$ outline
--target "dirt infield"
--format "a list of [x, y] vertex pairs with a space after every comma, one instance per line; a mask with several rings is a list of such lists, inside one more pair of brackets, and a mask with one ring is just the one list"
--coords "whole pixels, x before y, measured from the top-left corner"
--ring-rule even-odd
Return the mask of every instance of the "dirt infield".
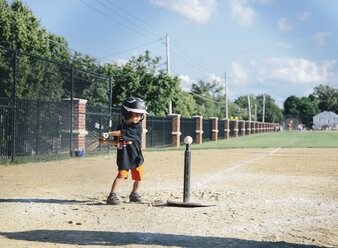
[[167, 199], [182, 200], [184, 151], [145, 152], [145, 178], [140, 191], [145, 203], [141, 204], [128, 203], [128, 196], [133, 182], [129, 179], [122, 184], [119, 195], [125, 203], [117, 206], [105, 205], [105, 201], [116, 173], [115, 155], [73, 159], [64, 161], [27, 164], [15, 166], [0, 166], [0, 247], [44, 247], [166, 247], [283, 247], [338, 247], [338, 149], [273, 149], [237, 149], [192, 151], [191, 194], [191, 202], [216, 203], [215, 207], [199, 208], [181, 208], [166, 206]]

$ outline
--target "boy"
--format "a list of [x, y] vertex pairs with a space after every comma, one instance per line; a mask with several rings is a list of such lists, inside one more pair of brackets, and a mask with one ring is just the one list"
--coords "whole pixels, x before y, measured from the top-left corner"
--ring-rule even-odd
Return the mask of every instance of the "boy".
[[115, 179], [112, 186], [111, 191], [107, 199], [107, 204], [112, 205], [116, 205], [121, 203], [116, 193], [120, 184], [123, 180], [128, 178], [128, 171], [131, 170], [132, 179], [134, 182], [131, 194], [129, 196], [130, 202], [143, 202], [138, 192], [140, 182], [143, 178], [143, 165], [144, 159], [141, 150], [141, 141], [143, 130], [141, 122], [144, 118], [144, 115], [147, 114], [145, 102], [141, 98], [133, 97], [128, 97], [123, 103], [121, 107], [121, 112], [123, 123], [114, 131], [108, 132], [108, 136], [114, 136], [114, 141], [106, 140], [102, 135], [99, 141], [101, 143], [106, 142], [111, 144], [117, 146], [117, 158], [118, 174]]

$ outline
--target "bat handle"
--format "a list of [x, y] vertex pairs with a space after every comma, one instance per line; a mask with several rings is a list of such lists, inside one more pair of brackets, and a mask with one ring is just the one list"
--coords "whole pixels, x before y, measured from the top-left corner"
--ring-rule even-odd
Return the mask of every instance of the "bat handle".
[[107, 139], [109, 136], [109, 134], [107, 133], [103, 133], [102, 137], [103, 135], [103, 138]]

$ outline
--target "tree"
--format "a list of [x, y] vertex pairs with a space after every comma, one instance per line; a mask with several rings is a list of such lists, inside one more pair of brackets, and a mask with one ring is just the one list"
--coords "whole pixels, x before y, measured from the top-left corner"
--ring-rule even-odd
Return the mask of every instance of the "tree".
[[[265, 122], [280, 123], [281, 123], [283, 119], [283, 115], [282, 111], [279, 107], [275, 102], [273, 98], [272, 99], [270, 95], [265, 94]], [[260, 105], [263, 106], [263, 100], [264, 96], [262, 95], [258, 95], [256, 98]], [[262, 120], [262, 112], [257, 116], [261, 117], [258, 119]]]
[[[40, 28], [40, 23], [29, 8], [28, 8], [19, 0], [14, 0], [10, 6], [6, 0], [0, 0], [0, 45], [9, 48], [23, 52], [41, 56], [45, 58], [51, 58], [51, 53], [48, 41], [48, 35], [45, 29]], [[54, 63], [47, 62], [36, 58], [19, 53], [17, 57], [17, 81], [16, 94], [18, 98], [36, 98], [48, 100], [60, 100], [64, 94], [63, 87], [63, 77], [60, 75], [58, 66]], [[10, 51], [1, 50], [0, 63], [0, 72], [2, 76], [2, 86], [0, 90], [0, 96], [5, 97], [11, 97], [13, 90], [15, 53]]]
[[192, 85], [191, 93], [197, 104], [199, 106], [198, 111], [198, 115], [203, 115], [205, 118], [214, 117], [224, 118], [225, 114], [225, 97], [221, 93], [224, 87], [219, 86], [219, 83], [215, 81], [209, 82], [205, 82], [201, 79], [199, 82]]
[[331, 87], [327, 85], [322, 85], [322, 84], [314, 88], [314, 93], [309, 96], [309, 99], [313, 101], [313, 102], [317, 102], [319, 110], [322, 111], [332, 111], [336, 113], [338, 113], [338, 89]]
[[[248, 96], [239, 96], [235, 101], [235, 102], [241, 109], [246, 110], [238, 113], [240, 115], [242, 115], [243, 119], [248, 120], [249, 120], [249, 114], [248, 107], [249, 109], [248, 102]], [[250, 95], [249, 98], [250, 100], [251, 114], [253, 118], [255, 110], [255, 104], [257, 107], [257, 111], [260, 112], [262, 108], [258, 100], [254, 98], [254, 97]], [[251, 119], [254, 120], [254, 118]]]
[[307, 97], [303, 97], [300, 99], [299, 114], [308, 115], [313, 115], [313, 116], [317, 114], [318, 112], [318, 106]]
[[284, 103], [284, 114], [292, 114], [296, 115], [301, 113], [300, 112], [301, 100], [297, 97], [292, 95], [287, 98]]

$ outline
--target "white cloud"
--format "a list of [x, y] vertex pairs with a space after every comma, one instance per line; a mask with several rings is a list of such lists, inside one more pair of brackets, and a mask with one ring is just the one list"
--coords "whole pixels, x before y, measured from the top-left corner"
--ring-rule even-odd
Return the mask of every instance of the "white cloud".
[[279, 58], [274, 57], [264, 61], [270, 67], [269, 72], [271, 73], [271, 77], [279, 80], [286, 81], [296, 84], [301, 84], [322, 83], [329, 79], [330, 75], [329, 69], [337, 62], [334, 60], [329, 61], [325, 61], [320, 65], [318, 65], [314, 62], [305, 59], [289, 58]]
[[190, 20], [199, 24], [206, 24], [215, 13], [217, 10], [217, 4], [216, 0], [149, 0], [153, 5], [158, 6], [177, 13]]
[[178, 75], [179, 80], [180, 78], [181, 84], [180, 86], [182, 90], [186, 92], [190, 92], [191, 90], [192, 84], [197, 82], [193, 81], [195, 80], [189, 79], [191, 78], [187, 75]]
[[114, 62], [115, 63], [120, 66], [122, 66], [126, 64], [129, 60], [123, 59], [115, 59]]
[[232, 69], [230, 75], [231, 78], [233, 82], [234, 83], [238, 85], [244, 85], [246, 82], [248, 78], [246, 70], [238, 63], [234, 62], [232, 62]]
[[278, 31], [279, 29], [281, 32], [285, 32], [292, 31], [294, 28], [290, 21], [288, 19], [284, 18], [281, 18], [277, 20]]
[[254, 16], [256, 15], [254, 10], [247, 5], [248, 4], [246, 0], [230, 0], [231, 11], [231, 15], [233, 19], [243, 26], [250, 26], [252, 25]]
[[310, 19], [308, 18], [310, 18], [312, 14], [309, 12], [305, 12], [297, 14], [298, 19], [301, 21], [306, 21]]
[[329, 37], [331, 34], [327, 32], [317, 32], [319, 33], [315, 33], [312, 37], [312, 41], [313, 39], [316, 43], [317, 41], [317, 44], [322, 46], [325, 45], [326, 45], [325, 39]]
[[215, 74], [210, 74], [208, 75], [211, 82], [212, 81], [217, 81], [215, 82], [219, 83], [223, 81], [223, 79]]
[[256, 66], [257, 62], [255, 59], [251, 59], [250, 62], [250, 63], [252, 66]]
[[293, 45], [289, 43], [282, 42], [278, 42], [277, 41], [276, 46], [284, 48], [293, 48]]

